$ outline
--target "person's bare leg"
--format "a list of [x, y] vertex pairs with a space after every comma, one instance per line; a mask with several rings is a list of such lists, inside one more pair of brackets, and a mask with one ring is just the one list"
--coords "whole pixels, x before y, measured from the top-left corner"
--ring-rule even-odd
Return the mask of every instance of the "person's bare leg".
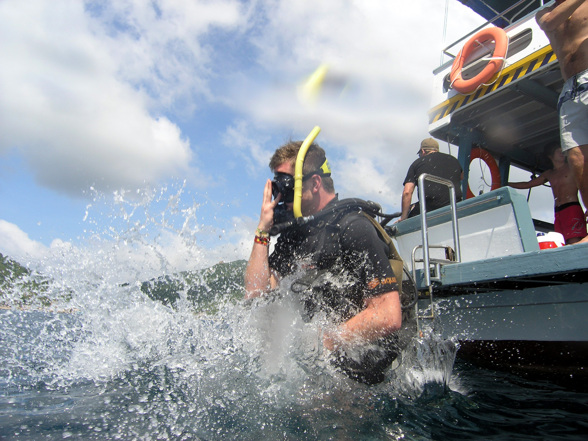
[[568, 162], [569, 164], [579, 189], [581, 198], [585, 208], [588, 208], [588, 174], [584, 173], [588, 170], [586, 166], [586, 162], [588, 159], [588, 145], [583, 145], [571, 148], [567, 152]]
[[[588, 145], [582, 145], [568, 150], [567, 152], [568, 161], [578, 187], [583, 204], [585, 209], [588, 209], [588, 166], [585, 165], [588, 160]], [[577, 243], [584, 243], [588, 242], [588, 236], [587, 236]]]

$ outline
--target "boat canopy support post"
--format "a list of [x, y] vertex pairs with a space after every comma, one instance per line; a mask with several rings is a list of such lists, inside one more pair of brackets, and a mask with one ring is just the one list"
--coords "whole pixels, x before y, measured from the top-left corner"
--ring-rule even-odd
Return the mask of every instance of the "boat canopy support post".
[[501, 184], [500, 182], [501, 187], [507, 186], [509, 181], [509, 174], [511, 162], [510, 158], [506, 157], [507, 156], [502, 156], [498, 164], [499, 171], [501, 179]]
[[[470, 169], [469, 165], [471, 160], [471, 152], [474, 145], [477, 145], [481, 147], [484, 145], [482, 133], [475, 129], [469, 128], [462, 128], [457, 131], [454, 138], [457, 139], [457, 144], [459, 148], [458, 153], [458, 160], [462, 168], [464, 175], [463, 181], [461, 183], [462, 194], [466, 196], [468, 189], [469, 175]], [[497, 161], [499, 167], [501, 186], [506, 186], [508, 182], [510, 165], [511, 161], [505, 156], [501, 156]]]
[[469, 179], [469, 167], [471, 151], [475, 143], [481, 141], [481, 134], [474, 129], [468, 128], [461, 128], [456, 135], [458, 142], [458, 160], [462, 167], [464, 176], [461, 185], [462, 194], [466, 196], [467, 192]]

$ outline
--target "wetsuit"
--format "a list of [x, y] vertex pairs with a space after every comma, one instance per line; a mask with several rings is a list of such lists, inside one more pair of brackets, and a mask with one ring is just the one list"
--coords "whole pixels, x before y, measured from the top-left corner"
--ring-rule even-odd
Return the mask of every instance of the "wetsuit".
[[[291, 229], [281, 234], [269, 259], [269, 266], [283, 277], [301, 271], [302, 277], [292, 284], [292, 290], [300, 295], [309, 319], [318, 311], [324, 312], [334, 323], [341, 323], [351, 318], [365, 308], [364, 300], [398, 289], [395, 276], [389, 264], [387, 245], [382, 241], [370, 220], [356, 210], [335, 211], [308, 224]], [[353, 379], [370, 384], [383, 381], [385, 371], [398, 355], [395, 336], [391, 336], [358, 348], [336, 350], [333, 355], [333, 363]], [[339, 202], [335, 199], [323, 209], [328, 211]]]
[[[410, 182], [417, 185], [419, 176], [424, 173], [429, 174], [450, 180], [454, 184], [456, 195], [456, 201], [462, 201], [461, 180], [462, 169], [458, 160], [454, 156], [439, 152], [433, 152], [417, 159], [410, 166], [404, 181], [403, 185]], [[449, 192], [446, 186], [433, 182], [425, 181], [425, 205], [428, 212], [450, 204]], [[418, 202], [409, 213], [409, 218], [420, 214], [420, 207]]]

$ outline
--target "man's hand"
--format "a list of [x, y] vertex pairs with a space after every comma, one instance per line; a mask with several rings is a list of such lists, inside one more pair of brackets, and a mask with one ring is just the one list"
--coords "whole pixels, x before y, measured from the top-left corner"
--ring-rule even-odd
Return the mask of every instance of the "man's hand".
[[[269, 242], [264, 244], [256, 241], [253, 246], [252, 252], [247, 265], [244, 279], [246, 292], [245, 297], [247, 299], [261, 296], [269, 290], [275, 288], [278, 283], [277, 276], [273, 274], [269, 267], [268, 255], [269, 249]], [[272, 202], [272, 181], [268, 179], [265, 185], [258, 229], [267, 234], [273, 223], [274, 210], [282, 195], [280, 195]]]
[[258, 228], [262, 231], [268, 232], [273, 224], [274, 210], [281, 198], [281, 194], [274, 200], [272, 202], [272, 185], [271, 180], [268, 179], [265, 185], [263, 194], [263, 198], [259, 223]]

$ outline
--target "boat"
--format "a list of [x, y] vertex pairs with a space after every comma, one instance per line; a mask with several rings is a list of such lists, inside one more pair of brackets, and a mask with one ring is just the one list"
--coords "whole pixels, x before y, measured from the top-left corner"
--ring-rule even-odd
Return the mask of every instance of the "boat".
[[[546, 247], [537, 236], [554, 230], [552, 224], [534, 219], [525, 196], [507, 186], [510, 168], [515, 167], [533, 173], [541, 173], [548, 167], [541, 153], [546, 142], [559, 140], [557, 102], [563, 83], [557, 59], [544, 33], [536, 24], [535, 15], [544, 2], [536, 0], [459, 0], [488, 21], [443, 50], [446, 60], [433, 73], [433, 103], [429, 113], [429, 134], [435, 138], [458, 147], [457, 157], [464, 171], [462, 191], [468, 198], [456, 203], [451, 182], [425, 175], [420, 177], [420, 184], [428, 179], [445, 184], [452, 197], [452, 205], [428, 212], [421, 204], [421, 216], [410, 218], [387, 227], [413, 279], [419, 294], [416, 310], [419, 333], [431, 328], [443, 338], [458, 340], [458, 357], [486, 366], [523, 373], [536, 373], [571, 379], [586, 377], [588, 364], [588, 244]], [[493, 178], [489, 191], [476, 195], [468, 186], [470, 164], [473, 159], [484, 160]], [[472, 92], [465, 86], [456, 91], [452, 69], [461, 49], [469, 53], [459, 72], [463, 81], [478, 83]], [[506, 48], [499, 48], [497, 43], [472, 44], [490, 28], [501, 39], [504, 33], [508, 38]], [[500, 58], [489, 80], [483, 74], [485, 66]]]

